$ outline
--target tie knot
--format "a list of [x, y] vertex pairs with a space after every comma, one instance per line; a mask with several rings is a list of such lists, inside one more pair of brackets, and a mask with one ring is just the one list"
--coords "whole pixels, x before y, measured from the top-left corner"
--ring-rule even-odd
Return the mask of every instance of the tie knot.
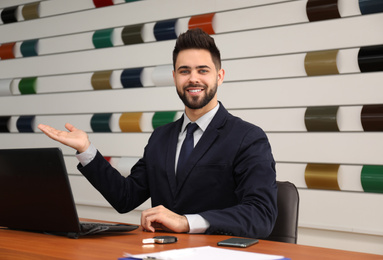
[[193, 134], [195, 130], [196, 131], [198, 127], [199, 126], [195, 123], [189, 123], [186, 128], [187, 128], [187, 135]]

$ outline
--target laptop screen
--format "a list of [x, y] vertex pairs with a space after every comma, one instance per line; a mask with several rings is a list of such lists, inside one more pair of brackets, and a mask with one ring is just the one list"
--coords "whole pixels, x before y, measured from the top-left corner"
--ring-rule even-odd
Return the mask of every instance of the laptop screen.
[[8, 228], [40, 231], [69, 232], [78, 232], [80, 229], [79, 222], [71, 189], [62, 153], [59, 148], [33, 148], [29, 149], [0, 149], [0, 203], [1, 207], [0, 222], [0, 226], [10, 227]]

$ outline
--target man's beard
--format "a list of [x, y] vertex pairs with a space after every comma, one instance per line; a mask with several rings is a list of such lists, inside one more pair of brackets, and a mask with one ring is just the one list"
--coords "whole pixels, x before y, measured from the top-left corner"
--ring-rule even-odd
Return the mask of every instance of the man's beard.
[[199, 96], [191, 96], [192, 100], [188, 100], [187, 96], [186, 95], [186, 90], [182, 93], [177, 88], [177, 92], [180, 98], [186, 107], [190, 108], [191, 109], [200, 109], [207, 105], [214, 97], [216, 94], [218, 85], [217, 82], [216, 82], [214, 87], [209, 90], [211, 91], [207, 91], [207, 88], [208, 89], [206, 85], [196, 84], [191, 84], [187, 85], [184, 89], [191, 87], [202, 87], [203, 89], [206, 93], [202, 98], [201, 100]]

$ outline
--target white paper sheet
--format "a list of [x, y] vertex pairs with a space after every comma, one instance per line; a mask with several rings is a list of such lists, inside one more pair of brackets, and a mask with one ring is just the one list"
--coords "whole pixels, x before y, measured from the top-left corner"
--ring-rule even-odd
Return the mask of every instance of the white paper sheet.
[[282, 256], [263, 254], [227, 249], [208, 246], [199, 247], [180, 249], [171, 250], [148, 254], [133, 255], [133, 257], [141, 258], [150, 257], [154, 257], [160, 260], [176, 260], [180, 259], [185, 260], [196, 260], [194, 259], [203, 260], [213, 260], [211, 259], [230, 260], [236, 259], [245, 260], [263, 260], [286, 259]]

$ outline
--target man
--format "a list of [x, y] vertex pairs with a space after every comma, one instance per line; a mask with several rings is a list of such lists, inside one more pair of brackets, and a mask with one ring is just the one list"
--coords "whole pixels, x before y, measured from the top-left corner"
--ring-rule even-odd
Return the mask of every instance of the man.
[[[178, 37], [173, 54], [173, 76], [177, 92], [185, 106], [184, 116], [177, 121], [157, 128], [153, 132], [145, 149], [143, 157], [136, 163], [128, 177], [121, 176], [102, 156], [90, 142], [86, 133], [69, 124], [65, 124], [69, 132], [57, 130], [45, 125], [38, 126], [48, 136], [77, 150], [80, 163], [78, 167], [81, 172], [119, 213], [129, 212], [151, 197], [153, 207], [142, 212], [141, 225], [145, 230], [154, 232], [158, 229], [174, 232], [217, 234], [259, 238], [267, 237], [272, 230], [277, 214], [276, 196], [277, 192], [275, 170], [275, 164], [266, 135], [260, 128], [231, 115], [217, 99], [217, 87], [222, 84], [225, 73], [221, 66], [220, 53], [216, 46], [213, 38], [199, 29], [192, 29]], [[183, 157], [182, 145], [184, 141], [189, 140], [192, 135], [194, 147], [186, 162], [178, 164], [179, 157]], [[186, 138], [186, 127], [191, 122], [198, 129]]]

